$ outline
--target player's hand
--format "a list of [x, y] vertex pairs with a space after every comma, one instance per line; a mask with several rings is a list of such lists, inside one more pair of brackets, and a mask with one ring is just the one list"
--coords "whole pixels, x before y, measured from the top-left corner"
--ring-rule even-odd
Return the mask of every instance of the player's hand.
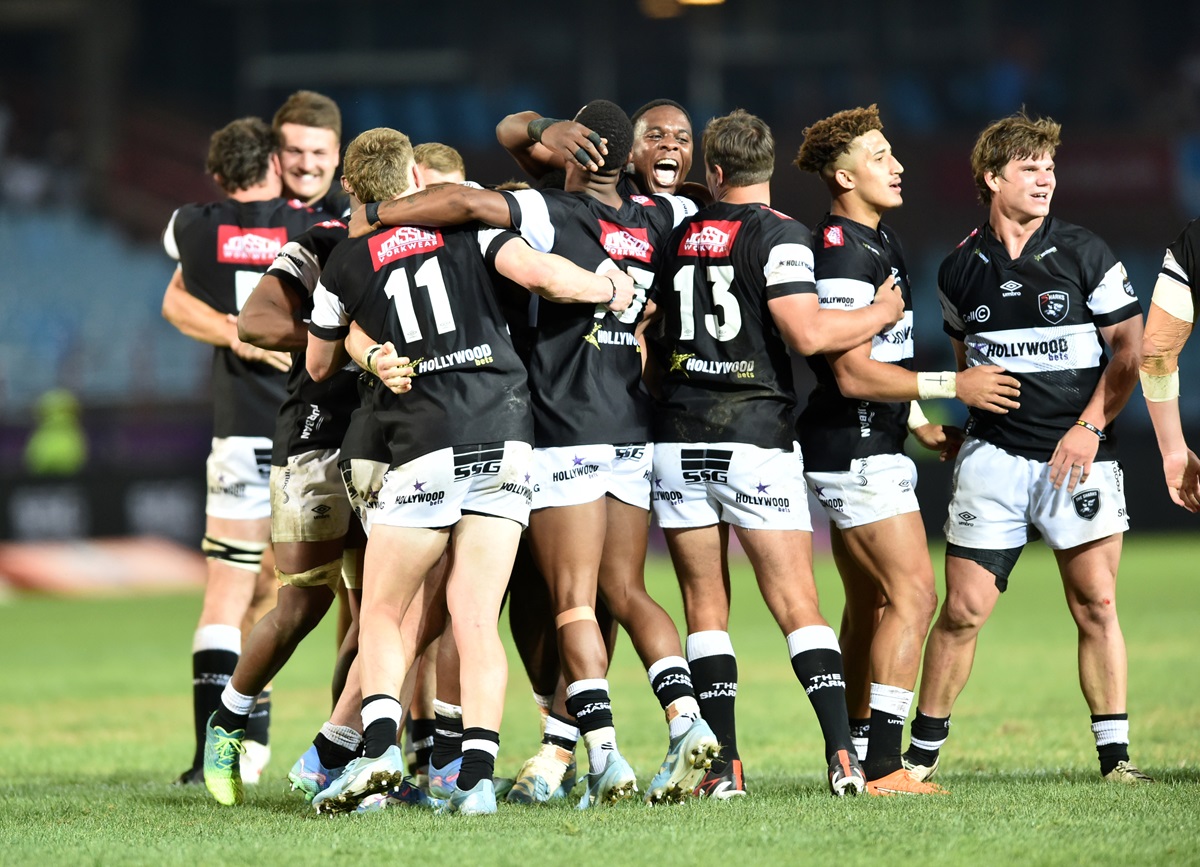
[[611, 301], [606, 304], [608, 310], [619, 313], [628, 308], [632, 302], [634, 295], [634, 283], [632, 277], [619, 269], [613, 269], [605, 272], [601, 275], [608, 278], [612, 281], [616, 291]]
[[956, 391], [958, 399], [968, 406], [1004, 415], [1010, 410], [1019, 408], [1020, 384], [1018, 380], [1005, 372], [1003, 368], [993, 365], [978, 365], [959, 372], [956, 376]]
[[877, 289], [872, 304], [887, 314], [887, 320], [883, 327], [884, 329], [889, 328], [901, 320], [904, 315], [904, 300], [901, 291], [896, 285], [894, 276], [890, 275]]
[[363, 236], [370, 233], [376, 229], [367, 221], [365, 209], [365, 205], [361, 205], [353, 211], [348, 222], [349, 237], [353, 238]]
[[229, 314], [226, 320], [231, 324], [230, 349], [241, 359], [250, 362], [263, 363], [279, 371], [286, 372], [290, 371], [292, 364], [292, 357], [290, 352], [265, 350], [252, 344], [241, 341], [237, 335], [237, 316]]
[[541, 144], [568, 161], [574, 161], [590, 171], [595, 172], [605, 163], [604, 157], [607, 153], [606, 140], [586, 126], [573, 121], [562, 121], [546, 127], [541, 136]]
[[964, 433], [959, 427], [929, 423], [915, 428], [911, 432], [915, 438], [924, 448], [939, 452], [939, 460], [943, 462], [955, 459], [964, 439]]
[[1193, 513], [1200, 512], [1200, 459], [1191, 449], [1186, 449], [1182, 452], [1168, 453], [1163, 456], [1163, 468], [1169, 495], [1173, 502]]
[[1065, 482], [1068, 492], [1073, 492], [1077, 484], [1085, 482], [1089, 475], [1100, 441], [1096, 434], [1080, 426], [1073, 425], [1058, 442], [1048, 465], [1051, 480], [1055, 489], [1060, 489]]
[[386, 387], [394, 393], [401, 394], [411, 390], [414, 371], [411, 361], [408, 357], [398, 355], [394, 345], [390, 341], [384, 343], [382, 349], [376, 353], [372, 360], [377, 371], [377, 376]]

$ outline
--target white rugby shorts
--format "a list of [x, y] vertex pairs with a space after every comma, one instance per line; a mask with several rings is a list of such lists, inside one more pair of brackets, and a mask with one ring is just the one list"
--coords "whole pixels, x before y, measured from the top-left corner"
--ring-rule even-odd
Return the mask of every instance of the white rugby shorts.
[[1051, 483], [1048, 463], [1016, 456], [985, 441], [968, 436], [959, 454], [954, 468], [952, 497], [944, 530], [948, 542], [967, 548], [994, 549], [1013, 549], [1041, 536], [1052, 550], [1066, 550], [1129, 529], [1121, 468], [1116, 461], [1094, 461], [1088, 479], [1069, 493], [1065, 483], [1057, 491]]
[[919, 505], [915, 492], [917, 472], [914, 462], [906, 454], [880, 454], [852, 460], [850, 470], [834, 472], [804, 472], [808, 488], [837, 528], [843, 530], [869, 524], [919, 510]]
[[379, 525], [428, 528], [447, 527], [456, 524], [465, 512], [508, 518], [526, 527], [532, 498], [531, 467], [532, 448], [527, 442], [507, 441], [477, 445], [448, 447], [422, 456], [385, 472], [375, 507], [368, 509], [370, 528]]
[[702, 527], [722, 522], [749, 529], [811, 530], [800, 446], [795, 442], [791, 451], [763, 448], [746, 443], [657, 443], [655, 447], [652, 501], [655, 517], [662, 528]]
[[251, 520], [269, 517], [271, 512], [269, 482], [272, 441], [266, 437], [228, 437], [212, 439], [211, 450], [206, 462], [207, 489], [206, 515], [221, 519]]
[[271, 524], [272, 541], [277, 543], [323, 541], [338, 539], [346, 534], [352, 510], [338, 464], [340, 451], [336, 449], [311, 450], [288, 458], [285, 466], [272, 466], [270, 472]]
[[533, 455], [533, 509], [578, 505], [590, 502], [610, 494], [623, 502], [646, 510], [650, 509], [650, 478], [653, 467], [654, 443], [632, 443], [617, 445], [599, 444], [535, 449]]

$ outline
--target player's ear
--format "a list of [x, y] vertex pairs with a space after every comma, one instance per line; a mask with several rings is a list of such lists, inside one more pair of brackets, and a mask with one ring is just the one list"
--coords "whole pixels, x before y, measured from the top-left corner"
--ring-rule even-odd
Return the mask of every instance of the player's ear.
[[282, 177], [282, 169], [280, 157], [278, 151], [271, 152], [270, 159], [271, 172], [281, 177]]
[[414, 191], [419, 191], [425, 189], [426, 185], [424, 173], [421, 165], [413, 161], [410, 172], [410, 182]]
[[852, 190], [857, 186], [852, 172], [843, 168], [839, 168], [834, 170], [833, 181], [836, 187], [842, 190]]
[[988, 188], [994, 193], [999, 192], [1000, 184], [1000, 174], [993, 172], [985, 172], [983, 178]]

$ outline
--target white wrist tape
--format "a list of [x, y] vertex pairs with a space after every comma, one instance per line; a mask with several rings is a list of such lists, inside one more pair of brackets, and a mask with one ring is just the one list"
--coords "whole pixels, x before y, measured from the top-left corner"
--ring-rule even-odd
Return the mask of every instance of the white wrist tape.
[[1179, 395], [1179, 374], [1176, 370], [1169, 374], [1158, 376], [1148, 374], [1143, 371], [1139, 372], [1144, 397], [1149, 402], [1162, 402], [1177, 399]]
[[913, 431], [920, 427], [929, 424], [929, 420], [924, 414], [918, 402], [914, 400], [910, 404], [910, 410], [907, 423], [908, 430]]
[[1177, 281], [1165, 276], [1160, 275], [1155, 285], [1152, 296], [1151, 301], [1167, 313], [1177, 319], [1190, 323], [1194, 322], [1194, 306], [1191, 290]]
[[956, 394], [956, 373], [951, 371], [942, 372], [917, 372], [918, 397], [922, 400], [938, 398], [954, 398]]

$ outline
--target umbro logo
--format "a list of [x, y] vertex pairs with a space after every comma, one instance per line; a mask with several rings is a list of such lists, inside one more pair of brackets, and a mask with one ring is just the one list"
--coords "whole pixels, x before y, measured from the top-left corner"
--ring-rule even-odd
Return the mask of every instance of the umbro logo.
[[324, 504], [320, 504], [320, 505], [313, 507], [311, 511], [319, 519], [326, 518], [333, 511], [331, 506]]
[[1000, 288], [1002, 291], [1003, 297], [1016, 297], [1021, 295], [1020, 289], [1022, 288], [1023, 284], [1011, 280], [1001, 284]]
[[957, 516], [961, 524], [968, 526], [973, 526], [973, 522], [977, 520], [977, 516], [967, 511], [961, 511]]

